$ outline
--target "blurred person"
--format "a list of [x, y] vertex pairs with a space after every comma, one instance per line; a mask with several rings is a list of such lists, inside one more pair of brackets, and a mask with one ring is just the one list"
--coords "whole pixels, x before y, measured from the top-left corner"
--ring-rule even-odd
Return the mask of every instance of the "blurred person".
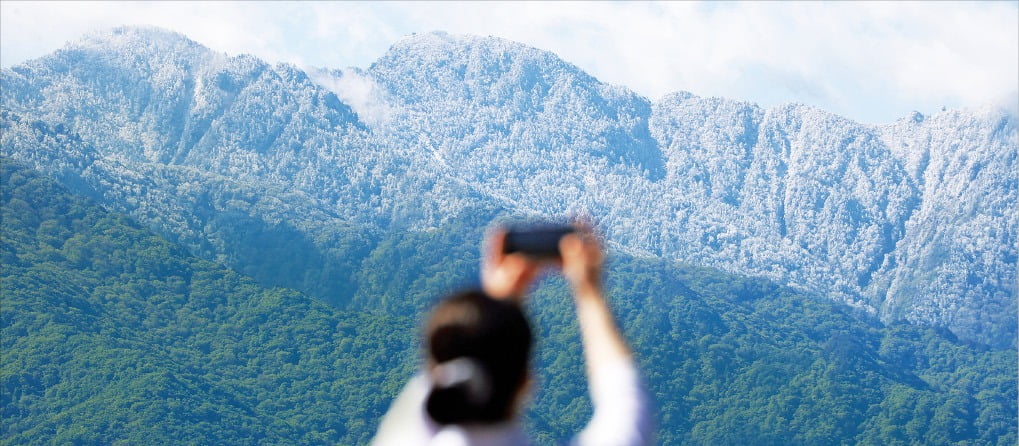
[[522, 309], [527, 292], [542, 269], [557, 264], [571, 287], [581, 333], [589, 387], [594, 409], [592, 419], [572, 441], [577, 445], [642, 445], [651, 443], [651, 426], [647, 402], [632, 354], [615, 323], [602, 293], [601, 281], [603, 258], [602, 248], [589, 228], [581, 228], [559, 239], [560, 260], [537, 259], [518, 252], [504, 253], [507, 232], [501, 228], [490, 233], [482, 265], [482, 289], [458, 293], [445, 299], [434, 310], [425, 328], [426, 363], [423, 372], [411, 379], [383, 419], [373, 444], [377, 446], [446, 445], [523, 445], [531, 443], [521, 426], [520, 419], [527, 398], [530, 380], [529, 361], [533, 341], [530, 325]]

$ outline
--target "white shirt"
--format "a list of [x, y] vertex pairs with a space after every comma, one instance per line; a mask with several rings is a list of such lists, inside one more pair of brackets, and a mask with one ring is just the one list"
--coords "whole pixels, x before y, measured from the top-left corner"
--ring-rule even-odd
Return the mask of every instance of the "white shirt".
[[[430, 387], [429, 379], [423, 375], [416, 375], [407, 385], [395, 401], [381, 422], [379, 430], [372, 444], [376, 446], [456, 446], [479, 445], [492, 446], [527, 445], [531, 442], [516, 421], [497, 424], [461, 426], [457, 425], [441, 426], [430, 419], [425, 408], [425, 404]], [[629, 361], [619, 361], [593, 370], [589, 386], [594, 407], [594, 413], [590, 422], [573, 440], [572, 444], [580, 446], [623, 446], [651, 444], [652, 427], [646, 400], [637, 371]]]

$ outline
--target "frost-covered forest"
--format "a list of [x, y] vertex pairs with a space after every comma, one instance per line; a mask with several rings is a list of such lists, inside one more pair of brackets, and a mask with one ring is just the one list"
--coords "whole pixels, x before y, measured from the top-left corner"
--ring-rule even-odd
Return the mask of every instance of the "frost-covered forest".
[[[770, 109], [730, 99], [699, 97], [683, 91], [652, 101], [619, 86], [604, 84], [550, 53], [500, 39], [430, 34], [407, 36], [367, 69], [302, 70], [288, 65], [271, 66], [250, 56], [227, 57], [173, 32], [143, 28], [122, 28], [86, 37], [40, 59], [2, 71], [3, 154], [36, 167], [115, 210], [124, 211], [200, 255], [254, 275], [261, 280], [311, 291], [343, 306], [353, 292], [321, 283], [336, 280], [328, 264], [344, 261], [329, 253], [348, 226], [379, 234], [395, 230], [428, 231], [482, 207], [535, 217], [585, 213], [596, 219], [616, 250], [638, 256], [685, 262], [769, 280], [848, 303], [890, 322], [898, 320], [948, 328], [965, 339], [997, 347], [1016, 345], [1017, 117], [995, 110], [947, 110], [928, 117], [917, 113], [887, 125], [868, 126], [796, 103]], [[319, 276], [292, 280], [275, 270], [287, 265], [263, 265], [249, 243], [251, 233], [279, 233], [318, 249]]]

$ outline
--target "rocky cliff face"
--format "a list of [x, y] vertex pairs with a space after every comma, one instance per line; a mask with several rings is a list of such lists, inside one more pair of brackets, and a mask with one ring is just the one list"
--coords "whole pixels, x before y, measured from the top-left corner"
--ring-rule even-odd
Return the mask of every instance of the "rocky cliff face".
[[749, 103], [677, 93], [652, 102], [620, 87], [604, 84], [550, 53], [494, 38], [463, 37], [437, 33], [406, 37], [367, 70], [304, 71], [288, 65], [271, 66], [248, 56], [230, 57], [215, 53], [179, 35], [155, 29], [123, 28], [84, 39], [41, 59], [2, 72], [2, 153], [29, 163], [173, 236], [207, 257], [231, 259], [242, 240], [215, 235], [236, 219], [286, 226], [323, 245], [338, 228], [354, 226], [367, 232], [397, 229], [426, 230], [484, 205], [523, 215], [548, 216], [585, 212], [596, 218], [616, 249], [765, 277], [832, 297], [879, 314], [882, 318], [948, 326], [962, 337], [999, 346], [1014, 345], [1016, 332], [1017, 117], [993, 110], [947, 111], [927, 117], [917, 114], [885, 126], [866, 126], [807, 106], [789, 105], [766, 110]]

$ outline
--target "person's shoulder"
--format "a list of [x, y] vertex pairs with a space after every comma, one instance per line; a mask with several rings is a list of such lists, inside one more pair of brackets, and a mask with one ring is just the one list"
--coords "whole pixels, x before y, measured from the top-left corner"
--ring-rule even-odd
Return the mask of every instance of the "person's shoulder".
[[425, 412], [424, 403], [430, 387], [427, 379], [423, 374], [418, 374], [409, 380], [382, 420], [376, 436], [372, 442], [372, 446], [402, 446], [426, 443], [434, 434], [436, 430], [433, 422], [429, 420]]

